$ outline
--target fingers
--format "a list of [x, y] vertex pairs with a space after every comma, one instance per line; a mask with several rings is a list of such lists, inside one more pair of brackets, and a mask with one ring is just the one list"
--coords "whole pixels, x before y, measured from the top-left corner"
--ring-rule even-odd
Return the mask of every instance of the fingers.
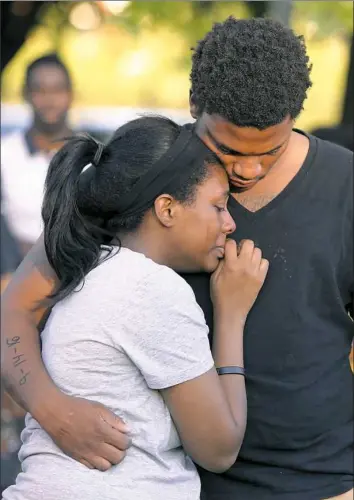
[[103, 472], [109, 470], [112, 466], [112, 464], [107, 460], [101, 457], [96, 456], [91, 459], [90, 458], [90, 462], [93, 466], [96, 469]]
[[81, 464], [82, 464], [88, 468], [90, 469], [94, 469], [94, 466], [86, 460], [82, 458], [82, 459], [79, 460]]
[[227, 239], [225, 245], [225, 254], [224, 258], [226, 262], [237, 260], [238, 250], [236, 241], [232, 239]]
[[238, 246], [234, 240], [227, 240], [225, 247], [225, 257], [226, 263], [231, 264], [235, 264], [237, 260], [248, 266], [251, 265], [254, 270], [258, 272], [259, 270], [262, 259], [262, 253], [260, 249], [256, 247], [252, 240], [242, 240]]
[[127, 433], [123, 433], [115, 428], [114, 428], [109, 425], [103, 420], [100, 429], [101, 435], [104, 442], [111, 445], [121, 451], [127, 450], [131, 445], [131, 438]]
[[269, 261], [263, 258], [262, 257], [262, 251], [257, 247], [255, 247], [254, 242], [250, 240], [242, 240], [239, 249], [240, 247], [239, 253], [239, 257], [251, 262], [252, 268], [259, 274], [262, 281], [264, 281], [268, 271], [269, 267]]
[[115, 447], [108, 444], [104, 444], [101, 448], [100, 453], [101, 457], [109, 462], [110, 464], [115, 465], [119, 464], [124, 458], [126, 453], [116, 448]]
[[229, 252], [236, 252], [237, 254], [237, 244], [235, 240], [233, 239], [227, 239], [225, 245], [225, 250]]
[[118, 431], [123, 433], [127, 433], [129, 432], [129, 428], [128, 426], [123, 420], [107, 409], [103, 407], [100, 413], [101, 415], [102, 420], [110, 426]]
[[246, 240], [244, 239], [242, 239], [237, 245], [238, 251], [238, 255], [239, 255], [242, 249], [243, 245]]
[[252, 256], [251, 258], [252, 262], [257, 269], [259, 269], [261, 262], [262, 258], [262, 254], [261, 250], [257, 247], [254, 247]]
[[242, 240], [240, 244], [240, 248], [239, 255], [240, 258], [252, 258], [255, 246], [253, 241], [249, 240]]
[[264, 281], [269, 269], [269, 261], [265, 259], [262, 259], [260, 265], [260, 271], [262, 278], [263, 276], [263, 281]]
[[96, 469], [101, 471], [105, 471], [110, 469], [113, 465], [117, 465], [125, 458], [126, 452], [118, 449], [104, 442], [100, 447], [95, 453], [99, 454], [94, 454], [86, 455], [86, 458], [81, 457], [77, 457], [78, 461], [85, 466], [90, 469]]

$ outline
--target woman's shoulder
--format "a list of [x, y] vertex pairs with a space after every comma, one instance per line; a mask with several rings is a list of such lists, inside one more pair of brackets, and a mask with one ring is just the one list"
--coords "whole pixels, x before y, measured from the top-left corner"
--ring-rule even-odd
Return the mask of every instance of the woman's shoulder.
[[140, 275], [138, 281], [139, 288], [144, 292], [148, 292], [151, 297], [157, 296], [165, 302], [172, 301], [183, 298], [185, 300], [195, 300], [194, 292], [188, 283], [176, 272], [172, 269], [164, 265], [158, 264], [152, 260], [144, 256], [141, 256], [140, 265]]
[[105, 317], [114, 324], [118, 318], [120, 322], [124, 319], [126, 325], [137, 325], [137, 317], [145, 326], [168, 321], [187, 321], [191, 319], [204, 324], [204, 316], [197, 302], [193, 291], [189, 284], [171, 268], [157, 263], [142, 254], [123, 248], [108, 256], [103, 262], [86, 277], [85, 283], [77, 297], [87, 308], [87, 303], [93, 304], [93, 309], [105, 310]]
[[140, 295], [146, 303], [149, 296], [151, 301], [158, 297], [168, 301], [172, 296], [176, 299], [179, 297], [186, 297], [188, 301], [195, 298], [193, 291], [187, 282], [171, 268], [157, 263], [143, 254], [124, 248], [114, 249], [107, 252], [103, 250], [101, 263], [92, 271], [88, 277], [88, 281], [100, 281], [104, 280], [106, 286], [111, 288], [117, 293], [119, 289], [126, 294], [133, 293], [136, 301]]

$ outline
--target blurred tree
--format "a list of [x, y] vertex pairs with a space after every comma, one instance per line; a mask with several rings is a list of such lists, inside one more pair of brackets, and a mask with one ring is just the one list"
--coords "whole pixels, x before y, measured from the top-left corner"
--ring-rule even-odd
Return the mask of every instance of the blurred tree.
[[[165, 25], [180, 33], [187, 41], [193, 42], [200, 37], [210, 28], [210, 24], [215, 20], [220, 21], [225, 17], [224, 12], [232, 12], [239, 17], [251, 16], [260, 17], [267, 15], [280, 19], [285, 22], [289, 19], [291, 2], [296, 8], [296, 16], [319, 26], [320, 30], [315, 30], [318, 35], [325, 36], [334, 32], [351, 33], [353, 29], [353, 22], [352, 15], [353, 7], [352, 2], [344, 1], [328, 1], [324, 2], [312, 1], [301, 2], [288, 0], [274, 1], [253, 1], [240, 2], [210, 1], [178, 1], [130, 2], [127, 8], [115, 16], [108, 10], [102, 8], [104, 1], [89, 2], [93, 7], [100, 10], [100, 15], [105, 22], [113, 23], [126, 29], [132, 33], [139, 33], [141, 26], [150, 26], [152, 30], [156, 25]], [[1, 59], [1, 69], [3, 69], [20, 48], [33, 28], [39, 23], [46, 26], [53, 41], [54, 49], [59, 50], [62, 32], [70, 23], [70, 13], [80, 2], [54, 1], [1, 1], [1, 24], [2, 36]]]
[[199, 13], [203, 15], [204, 14], [207, 12], [210, 12], [213, 8], [213, 3], [215, 2], [209, 1], [199, 0], [201, 1], [193, 2], [193, 8], [197, 14]]
[[53, 47], [53, 51], [60, 52], [62, 40], [65, 30], [67, 27], [71, 26], [69, 16], [73, 7], [72, 2], [64, 1], [45, 1], [46, 8], [42, 12], [40, 20], [40, 24], [47, 29], [47, 31], [51, 39]]
[[280, 1], [273, 1], [267, 2], [267, 16], [271, 17], [271, 18], [279, 21], [286, 25], [290, 25], [291, 16], [293, 4], [293, 0], [284, 0]]
[[264, 17], [267, 13], [268, 8], [267, 4], [270, 2], [258, 0], [260, 1], [246, 1], [246, 3], [252, 17]]
[[[63, 53], [68, 51], [67, 40], [75, 38], [75, 30], [91, 31], [91, 40], [93, 52], [96, 46], [94, 29], [80, 28], [78, 23], [74, 22], [74, 11], [85, 5], [87, 10], [94, 9], [98, 20], [95, 29], [104, 23], [109, 31], [111, 24], [113, 32], [120, 33], [121, 39], [132, 40], [131, 34], [146, 37], [149, 32], [152, 38], [158, 28], [162, 40], [164, 30], [174, 34], [184, 43], [179, 55], [167, 48], [164, 52], [171, 53], [171, 67], [166, 60], [166, 67], [176, 71], [190, 67], [190, 53], [188, 49], [209, 30], [213, 22], [223, 20], [231, 14], [239, 18], [254, 16], [269, 16], [288, 20], [290, 15], [289, 7], [292, 6], [292, 24], [299, 33], [304, 33], [308, 42], [316, 41], [324, 37], [343, 35], [346, 39], [353, 34], [353, 3], [348, 1], [332, 1], [320, 2], [308, 0], [305, 2], [293, 0], [263, 1], [184, 1], [124, 2], [126, 8], [120, 9], [121, 2], [85, 1], [17, 1], [0, 1], [2, 38], [1, 57], [1, 70], [8, 64], [35, 28], [42, 31], [42, 39], [46, 42], [43, 51], [51, 50]], [[352, 56], [350, 66], [343, 118], [344, 121], [352, 120], [353, 98], [352, 88], [353, 60]], [[20, 71], [8, 80], [8, 88], [14, 88], [14, 81], [20, 75]], [[153, 94], [147, 85], [146, 97]], [[37, 45], [36, 56], [40, 54], [41, 46]], [[135, 50], [132, 44], [130, 50], [132, 54]], [[150, 97], [145, 99], [151, 106]], [[114, 3], [118, 9], [111, 8]], [[8, 92], [13, 97], [13, 92]]]
[[32, 31], [40, 25], [48, 27], [48, 32], [52, 40], [54, 51], [60, 51], [60, 46], [61, 36], [65, 27], [69, 26], [69, 15], [73, 6], [71, 2], [61, 1], [22, 1], [17, 0], [13, 1], [1, 1], [0, 5], [1, 9], [1, 72], [20, 49]]
[[[342, 115], [340, 123], [338, 125], [331, 127], [321, 127], [314, 130], [313, 134], [323, 139], [331, 141], [354, 151], [353, 122], [353, 110], [354, 106], [353, 97], [353, 87], [354, 83], [353, 79], [354, 67], [354, 35], [351, 42], [351, 51], [349, 61], [349, 68], [347, 78], [347, 83], [343, 103]], [[352, 368], [354, 368], [354, 349], [352, 349], [351, 356]]]
[[45, 2], [41, 1], [2, 1], [0, 5], [1, 7], [1, 72], [17, 52], [25, 41], [29, 32], [39, 22], [39, 14], [44, 12], [42, 9]]
[[[305, 1], [295, 1], [297, 19], [314, 24], [315, 30], [313, 36], [319, 38], [325, 38], [335, 33], [346, 35], [353, 32], [353, 2], [349, 1], [315, 1], [309, 0]], [[316, 29], [316, 27], [321, 29]]]

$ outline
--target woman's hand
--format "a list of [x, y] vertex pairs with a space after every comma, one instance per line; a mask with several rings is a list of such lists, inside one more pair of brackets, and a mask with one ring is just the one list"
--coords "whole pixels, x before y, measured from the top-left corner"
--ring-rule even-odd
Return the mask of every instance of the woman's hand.
[[269, 263], [266, 259], [263, 259], [261, 250], [255, 246], [251, 240], [243, 240], [238, 250], [236, 242], [230, 239], [226, 242], [224, 259], [220, 261], [220, 264], [211, 277], [211, 295], [216, 315], [225, 315], [228, 319], [236, 317], [245, 321], [247, 316], [253, 305], [263, 285], [268, 271]]

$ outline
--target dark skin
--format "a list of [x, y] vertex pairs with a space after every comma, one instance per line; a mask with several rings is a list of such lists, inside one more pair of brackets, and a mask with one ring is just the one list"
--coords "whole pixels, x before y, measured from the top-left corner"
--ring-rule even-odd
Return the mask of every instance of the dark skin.
[[[42, 362], [38, 339], [38, 325], [48, 312], [45, 306], [33, 308], [39, 297], [45, 298], [55, 287], [57, 280], [46, 259], [43, 241], [39, 241], [24, 260], [9, 286], [2, 302], [2, 346], [7, 355], [2, 366], [3, 375], [9, 389], [64, 451], [87, 466], [104, 470], [121, 461], [130, 442], [126, 426], [102, 404], [68, 396], [60, 392], [48, 375]], [[224, 300], [219, 301], [219, 293], [214, 298], [218, 313], [215, 328], [220, 334], [214, 346], [214, 360], [219, 366], [243, 364], [242, 333], [246, 316], [257, 295], [266, 275], [268, 264], [251, 242], [244, 242], [238, 258], [235, 241], [230, 241], [225, 251], [225, 259], [218, 265], [223, 256], [226, 236], [235, 230], [235, 225], [226, 207], [229, 192], [227, 178], [222, 167], [218, 166], [214, 175], [203, 183], [203, 189], [192, 206], [182, 207], [168, 196], [162, 195], [155, 202], [154, 211], [148, 215], [137, 233], [123, 239], [125, 246], [137, 251], [142, 251], [157, 262], [181, 269], [198, 269], [211, 272], [218, 268], [213, 276], [216, 288], [222, 288]], [[235, 460], [234, 452], [240, 447], [245, 426], [246, 405], [242, 378], [225, 377], [220, 381], [214, 369], [193, 381], [163, 391], [163, 395], [175, 421], [185, 446], [191, 456], [206, 468], [220, 472], [220, 462], [215, 462], [220, 439], [225, 443], [224, 448], [231, 448], [226, 457], [222, 457], [221, 468], [228, 468]], [[206, 414], [210, 415], [210, 432], [203, 438], [197, 433], [206, 429], [206, 423], [201, 429], [200, 416]], [[22, 366], [15, 366], [8, 354], [15, 347], [23, 357]], [[232, 395], [229, 403], [224, 399], [223, 393]], [[221, 425], [217, 437], [211, 430]], [[225, 419], [221, 420], [220, 409], [224, 409]], [[240, 392], [236, 402], [233, 396]], [[206, 456], [215, 457], [206, 462]], [[193, 420], [197, 425], [191, 430]], [[197, 254], [201, 259], [193, 260]], [[19, 371], [25, 371], [25, 378]], [[198, 415], [197, 420], [190, 418]]]
[[[44, 306], [33, 313], [33, 306], [52, 292], [57, 279], [46, 258], [42, 239], [40, 239], [26, 258], [9, 286], [5, 299], [2, 304], [2, 334], [11, 338], [21, 332], [23, 348], [31, 362], [32, 375], [25, 386], [12, 387], [14, 397], [27, 408], [56, 440], [64, 451], [89, 466], [104, 470], [123, 459], [129, 443], [129, 438], [121, 421], [108, 410], [99, 404], [63, 396], [48, 376], [41, 359], [39, 344], [38, 324], [46, 312]], [[279, 194], [291, 180], [301, 167], [308, 151], [308, 139], [292, 131], [293, 123], [288, 117], [280, 124], [262, 131], [252, 128], [248, 129], [237, 127], [218, 116], [210, 116], [205, 113], [199, 115], [192, 103], [190, 112], [194, 118], [198, 118], [197, 132], [204, 142], [222, 158], [229, 176], [235, 178], [234, 171], [245, 179], [261, 175], [263, 178], [250, 187], [235, 190], [233, 196], [250, 211], [258, 210]], [[242, 154], [234, 155], [225, 154], [217, 148], [211, 136], [220, 144], [226, 146]], [[49, 395], [45, 399], [38, 394], [38, 385], [42, 388]], [[17, 375], [3, 372], [6, 381]], [[256, 165], [261, 165], [261, 172]]]
[[[73, 134], [67, 122], [67, 116], [73, 100], [73, 94], [70, 83], [63, 69], [54, 64], [39, 66], [32, 71], [29, 80], [23, 90], [23, 95], [24, 99], [31, 108], [33, 119], [28, 132], [37, 150], [41, 151], [51, 157], [63, 144], [62, 139]], [[26, 241], [19, 241], [20, 248], [23, 255], [26, 255], [32, 245]], [[11, 277], [9, 274], [1, 280], [2, 293]], [[5, 398], [11, 402], [6, 406], [12, 406], [16, 403], [10, 401], [6, 393]], [[20, 414], [17, 408], [13, 414]]]
[[[72, 104], [73, 96], [71, 85], [66, 74], [60, 66], [53, 64], [39, 66], [32, 70], [28, 81], [23, 90], [23, 95], [24, 99], [30, 107], [32, 112], [32, 122], [28, 131], [31, 140], [37, 150], [48, 156], [48, 161], [63, 144], [63, 138], [73, 135], [73, 131], [69, 127], [67, 119], [68, 112]], [[32, 245], [26, 241], [20, 241], [20, 247], [23, 255], [26, 255]]]
[[54, 64], [39, 66], [32, 71], [27, 85], [24, 89], [24, 98], [31, 108], [33, 113], [33, 120], [29, 132], [37, 148], [41, 151], [49, 153], [53, 153], [61, 147], [62, 143], [57, 141], [73, 134], [67, 122], [67, 116], [73, 100], [73, 95], [70, 83], [63, 69]]
[[206, 145], [217, 154], [225, 165], [229, 178], [232, 195], [237, 201], [250, 211], [254, 212], [266, 205], [280, 193], [289, 183], [300, 169], [306, 157], [310, 143], [306, 137], [293, 131], [294, 122], [288, 117], [281, 123], [261, 131], [255, 128], [238, 127], [217, 115], [210, 115], [205, 112], [198, 114], [195, 106], [191, 102], [191, 112], [193, 117], [197, 119], [197, 125], [196, 132]]

